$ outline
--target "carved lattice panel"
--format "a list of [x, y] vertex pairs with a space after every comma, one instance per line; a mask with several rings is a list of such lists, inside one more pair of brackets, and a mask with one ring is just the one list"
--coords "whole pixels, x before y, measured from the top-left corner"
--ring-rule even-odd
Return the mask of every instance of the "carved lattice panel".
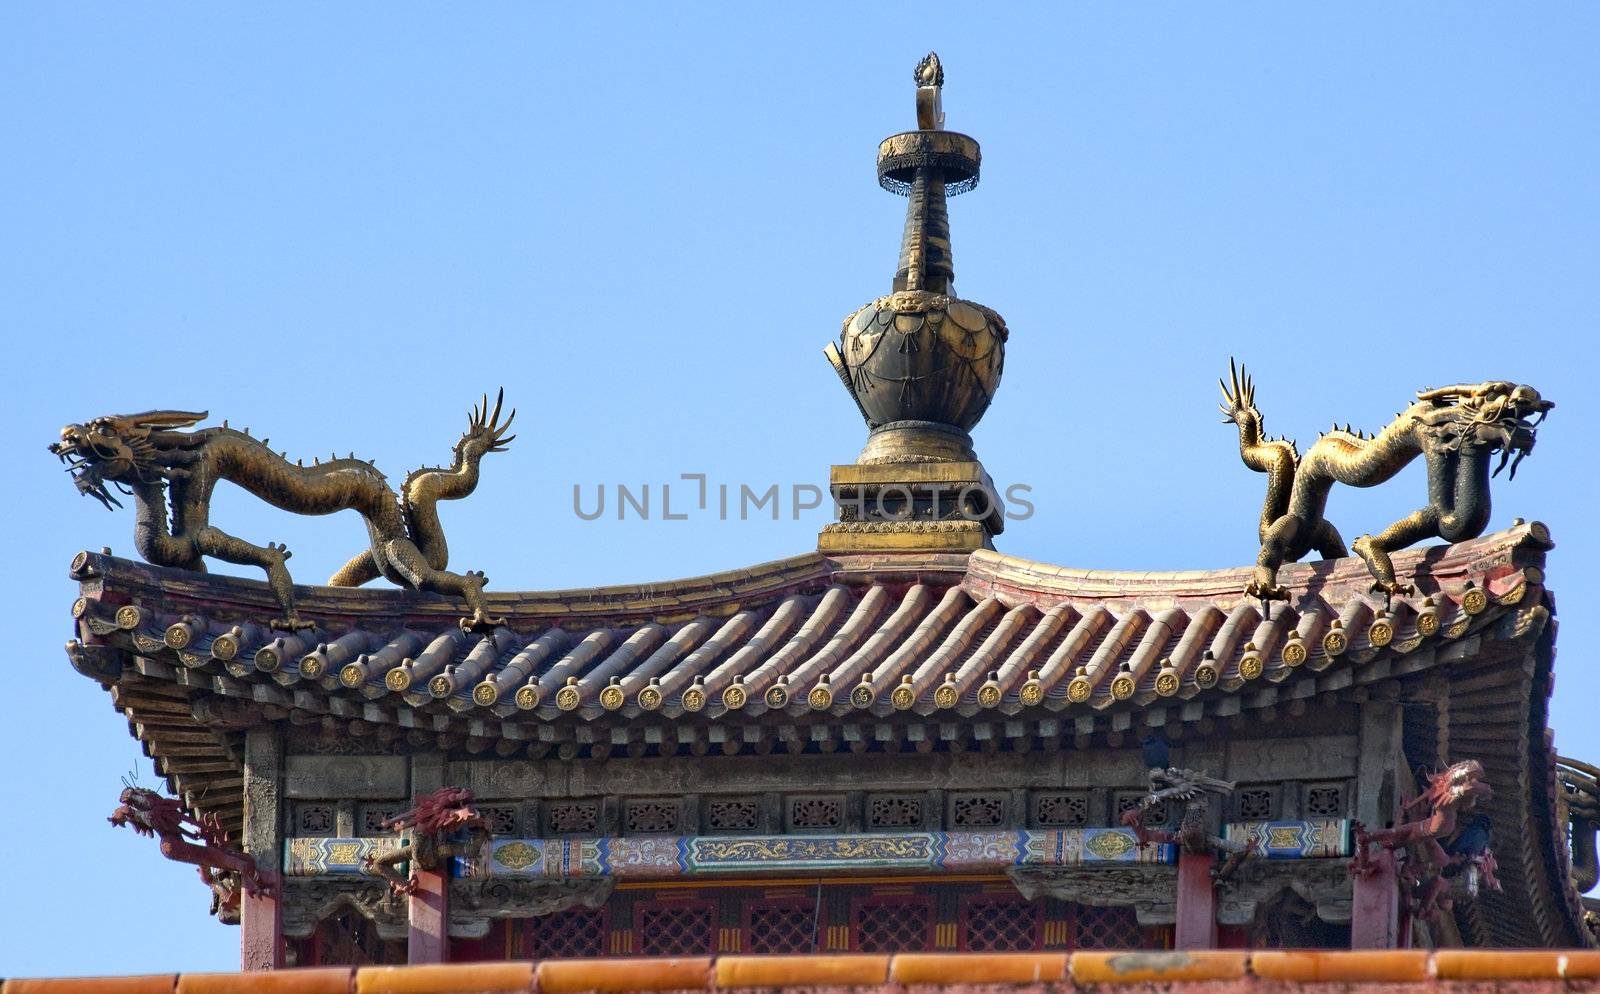
[[931, 900], [919, 898], [879, 898], [862, 900], [854, 906], [853, 921], [854, 948], [863, 952], [879, 952], [926, 951], [932, 948], [934, 919]]
[[582, 834], [598, 834], [600, 818], [599, 801], [570, 801], [552, 802], [546, 806], [546, 827], [548, 834], [555, 835]]
[[844, 829], [844, 797], [834, 795], [805, 795], [787, 798], [787, 822], [792, 831], [823, 831]]
[[1142, 946], [1142, 935], [1133, 909], [1128, 907], [1100, 907], [1081, 905], [1076, 908], [1075, 935], [1074, 947], [1080, 949], [1136, 949]]
[[1234, 795], [1237, 815], [1241, 820], [1266, 820], [1276, 817], [1276, 792], [1270, 787], [1239, 788]]
[[1341, 818], [1346, 814], [1345, 793], [1343, 784], [1310, 784], [1305, 789], [1305, 815], [1311, 818]]
[[963, 829], [971, 828], [1001, 827], [1006, 820], [1008, 796], [1000, 793], [955, 794], [950, 800], [950, 827]]
[[526, 924], [529, 936], [529, 957], [538, 960], [564, 958], [594, 958], [604, 955], [608, 926], [608, 916], [606, 907], [592, 908], [577, 907], [530, 920]]
[[679, 802], [671, 799], [629, 799], [624, 804], [624, 832], [628, 834], [675, 833], [679, 831]]
[[648, 956], [707, 955], [716, 952], [715, 905], [711, 902], [659, 902], [641, 905], [636, 910], [636, 924], [640, 954]]
[[336, 834], [336, 825], [335, 808], [333, 804], [322, 802], [296, 803], [293, 808], [294, 820], [294, 834], [308, 837], [329, 836]]
[[892, 795], [874, 795], [867, 799], [867, 825], [869, 829], [882, 830], [922, 828], [924, 821], [924, 800], [921, 796], [896, 794]]
[[963, 901], [961, 907], [961, 925], [964, 950], [977, 952], [1031, 951], [1039, 948], [1042, 932], [1042, 902], [1005, 897], [974, 896]]
[[761, 813], [760, 802], [754, 798], [712, 798], [705, 803], [705, 828], [711, 832], [759, 831], [761, 824]]
[[1090, 794], [1086, 791], [1068, 792], [1042, 792], [1033, 795], [1033, 823], [1040, 827], [1084, 827], [1090, 825]]
[[755, 954], [802, 954], [815, 952], [820, 939], [817, 925], [816, 906], [814, 902], [750, 902], [745, 909], [746, 937], [745, 946], [747, 952]]
[[520, 821], [518, 807], [511, 805], [495, 805], [485, 806], [481, 805], [476, 808], [486, 824], [491, 835], [499, 837], [516, 837], [520, 835]]

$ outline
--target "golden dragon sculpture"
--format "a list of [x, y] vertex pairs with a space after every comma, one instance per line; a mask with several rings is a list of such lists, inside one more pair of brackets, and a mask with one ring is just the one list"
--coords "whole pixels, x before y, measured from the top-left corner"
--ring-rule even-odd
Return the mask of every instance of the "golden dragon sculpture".
[[[1221, 381], [1224, 421], [1238, 427], [1240, 454], [1246, 466], [1269, 477], [1258, 529], [1261, 550], [1246, 594], [1264, 599], [1287, 599], [1287, 593], [1277, 582], [1278, 569], [1316, 549], [1324, 558], [1340, 558], [1352, 551], [1363, 559], [1374, 579], [1373, 590], [1392, 595], [1412, 594], [1413, 588], [1397, 581], [1390, 553], [1431, 537], [1457, 542], [1480, 536], [1490, 519], [1490, 479], [1504, 469], [1513, 452], [1509, 477], [1534, 446], [1538, 426], [1554, 405], [1530, 386], [1501, 381], [1455, 385], [1418, 392], [1416, 401], [1374, 436], [1336, 426], [1322, 435], [1302, 457], [1293, 441], [1265, 436], [1262, 413], [1255, 406], [1255, 385], [1245, 369], [1230, 362], [1230, 381]], [[1387, 482], [1420, 455], [1427, 461], [1428, 503], [1375, 535], [1361, 535], [1347, 548], [1337, 529], [1325, 517], [1327, 500], [1334, 483], [1365, 488]], [[1490, 471], [1491, 455], [1501, 453], [1500, 464]]]
[[50, 450], [66, 463], [80, 493], [100, 500], [108, 509], [121, 505], [111, 487], [136, 501], [135, 544], [140, 554], [153, 564], [204, 572], [203, 556], [263, 568], [285, 615], [274, 626], [291, 629], [312, 627], [295, 614], [293, 581], [285, 563], [292, 553], [282, 544], [257, 545], [226, 533], [210, 523], [210, 504], [217, 483], [228, 480], [278, 508], [299, 514], [322, 515], [353, 508], [366, 520], [371, 545], [335, 573], [329, 585], [357, 586], [382, 576], [399, 585], [464, 598], [471, 612], [463, 627], [487, 627], [501, 622], [487, 614], [482, 591], [487, 579], [482, 572], [447, 572], [448, 548], [436, 507], [438, 501], [466, 497], [477, 487], [480, 460], [488, 453], [503, 451], [515, 437], [506, 435], [516, 411], [501, 422], [503, 390], [490, 411], [487, 396], [474, 409], [449, 467], [426, 467], [408, 474], [398, 495], [373, 464], [353, 457], [295, 464], [248, 433], [221, 426], [183, 432], [207, 417], [207, 412], [162, 410], [101, 417], [65, 426]]

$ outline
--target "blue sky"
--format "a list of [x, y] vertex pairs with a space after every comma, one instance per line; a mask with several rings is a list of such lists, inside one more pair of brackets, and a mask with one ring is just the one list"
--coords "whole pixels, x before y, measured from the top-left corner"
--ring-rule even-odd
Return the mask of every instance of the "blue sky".
[[[151, 406], [207, 409], [304, 456], [354, 449], [393, 475], [445, 457], [478, 393], [502, 385], [520, 410], [516, 445], [487, 466], [477, 495], [442, 509], [456, 567], [486, 570], [496, 590], [668, 579], [806, 552], [826, 516], [739, 521], [579, 520], [572, 485], [656, 484], [698, 471], [732, 485], [825, 484], [828, 465], [853, 459], [865, 429], [820, 352], [846, 314], [890, 287], [904, 206], [872, 178], [877, 140], [914, 125], [910, 68], [931, 47], [944, 59], [948, 125], [983, 142], [983, 183], [950, 205], [959, 291], [1005, 314], [1012, 331], [1005, 381], [974, 439], [997, 483], [1031, 485], [1036, 514], [1006, 530], [1002, 551], [1068, 565], [1130, 569], [1209, 568], [1251, 562], [1263, 480], [1240, 465], [1230, 429], [1217, 423], [1215, 379], [1235, 354], [1252, 364], [1270, 429], [1308, 440], [1332, 419], [1376, 429], [1424, 385], [1495, 378], [1531, 383], [1559, 404], [1515, 482], [1496, 481], [1494, 529], [1519, 516], [1547, 521], [1557, 542], [1548, 571], [1563, 625], [1552, 721], [1561, 750], [1600, 760], [1588, 647], [1600, 643], [1595, 484], [1600, 122], [1600, 8], [1580, 4], [855, 6], [5, 5], [1, 10], [0, 319], [13, 386], [5, 395], [8, 646], [4, 721], [0, 975], [233, 968], [238, 932], [213, 923], [195, 875], [104, 820], [138, 751], [104, 692], [67, 667], [69, 559], [81, 547], [131, 553], [132, 517], [79, 498], [44, 448], [64, 422]], [[298, 579], [319, 581], [362, 546], [355, 516], [296, 520], [228, 492], [214, 520], [253, 541], [288, 541]], [[1417, 468], [1376, 492], [1336, 492], [1330, 514], [1348, 535], [1379, 528], [1423, 501]]]

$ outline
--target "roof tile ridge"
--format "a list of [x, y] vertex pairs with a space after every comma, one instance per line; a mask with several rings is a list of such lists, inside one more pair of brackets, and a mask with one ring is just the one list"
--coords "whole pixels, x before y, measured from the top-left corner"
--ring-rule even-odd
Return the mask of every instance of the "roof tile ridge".
[[[868, 686], [875, 700], [933, 641], [954, 618], [971, 595], [959, 584], [946, 589], [939, 602], [899, 647], [879, 664], [868, 676]], [[921, 694], [921, 687], [913, 687], [912, 701]], [[904, 709], [901, 699], [890, 702], [898, 709]], [[935, 650], [934, 656], [938, 655], [940, 650]]]
[[1081, 615], [1076, 623], [1039, 669], [1038, 685], [1040, 701], [1051, 700], [1059, 707], [1058, 699], [1065, 693], [1056, 689], [1072, 675], [1078, 654], [1096, 638], [1115, 624], [1115, 617], [1106, 606], [1097, 604]]
[[821, 599], [820, 595], [793, 594], [784, 599], [755, 633], [749, 639], [706, 675], [705, 684], [707, 694], [715, 693], [740, 675], [753, 672], [750, 664], [777, 650], [792, 628], [800, 623], [809, 606], [813, 608]]
[[873, 585], [857, 603], [851, 614], [844, 623], [821, 648], [788, 674], [789, 682], [796, 688], [805, 686], [811, 679], [821, 677], [860, 641], [881, 612], [888, 597], [885, 587]]
[[[939, 643], [939, 647], [910, 672], [910, 692], [919, 712], [931, 711], [931, 707], [922, 707], [929, 703], [923, 696], [950, 659], [969, 644], [973, 636], [1000, 607], [1000, 601], [994, 597], [985, 597], [971, 607]], [[946, 598], [928, 619], [928, 624], [918, 630], [919, 639], [904, 648], [890, 667], [886, 665], [881, 674], [875, 674], [874, 682], [881, 686], [893, 680], [943, 627], [950, 623], [950, 618], [960, 607], [960, 596], [946, 593]], [[893, 705], [905, 711], [898, 698]], [[967, 591], [962, 591], [963, 597], [970, 597]]]
[[[748, 694], [762, 695], [778, 678], [787, 676], [786, 668], [797, 659], [809, 653], [838, 618], [852, 598], [849, 589], [839, 584], [831, 587], [821, 596], [811, 613], [783, 646], [746, 676], [742, 700], [748, 700]], [[783, 707], [788, 699], [786, 691], [782, 696], [782, 702], [773, 706]], [[724, 693], [724, 704], [733, 707]]]
[[747, 608], [736, 613], [730, 617], [702, 643], [687, 654], [661, 676], [658, 682], [659, 693], [667, 698], [695, 678], [706, 665], [714, 660], [745, 636], [754, 627], [759, 614], [756, 610]]
[[932, 590], [927, 584], [919, 582], [909, 587], [898, 606], [854, 652], [828, 673], [830, 685], [845, 688], [863, 671], [871, 669], [890, 651], [894, 642], [898, 640], [929, 610], [933, 595]]
[[[1014, 641], [1030, 615], [1039, 613], [1032, 604], [1023, 603], [1010, 607], [988, 635], [961, 664], [955, 673], [953, 682], [959, 695], [965, 697], [968, 689], [985, 673], [993, 673], [994, 692], [987, 695], [993, 698], [991, 702], [978, 701], [980, 705], [987, 707], [998, 706], [1007, 690], [1007, 684], [1001, 682], [1000, 670], [994, 666], [996, 657]], [[980, 697], [986, 692], [980, 690]]]

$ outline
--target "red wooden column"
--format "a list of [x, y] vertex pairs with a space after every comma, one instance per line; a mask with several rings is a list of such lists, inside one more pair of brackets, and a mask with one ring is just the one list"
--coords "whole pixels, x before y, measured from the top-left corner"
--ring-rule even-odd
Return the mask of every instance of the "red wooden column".
[[243, 795], [244, 799], [244, 851], [255, 860], [271, 892], [255, 896], [241, 896], [241, 970], [257, 971], [281, 968], [285, 965], [285, 945], [282, 923], [281, 893], [282, 809], [280, 790], [283, 756], [282, 740], [276, 727], [264, 726], [246, 731]]
[[447, 963], [449, 950], [448, 929], [449, 910], [448, 905], [449, 882], [448, 865], [436, 870], [413, 869], [412, 878], [417, 888], [409, 898], [408, 964]]
[[1216, 901], [1212, 871], [1218, 861], [1214, 852], [1194, 853], [1179, 851], [1174, 943], [1175, 949], [1213, 949], [1217, 947]]
[[241, 971], [259, 971], [283, 968], [285, 955], [280, 895], [282, 883], [281, 875], [263, 870], [262, 877], [272, 887], [272, 892], [253, 896], [246, 894], [241, 897]]
[[1386, 949], [1400, 947], [1400, 895], [1394, 852], [1380, 847], [1373, 847], [1370, 854], [1371, 872], [1353, 875], [1351, 949]]

